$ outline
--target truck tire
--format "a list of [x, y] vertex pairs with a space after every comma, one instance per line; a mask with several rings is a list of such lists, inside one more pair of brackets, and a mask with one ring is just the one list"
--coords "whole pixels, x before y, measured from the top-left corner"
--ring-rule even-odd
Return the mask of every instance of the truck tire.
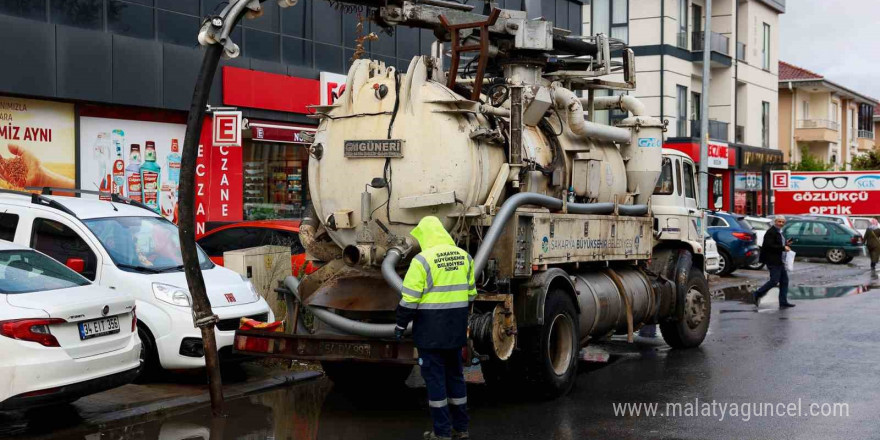
[[544, 322], [542, 326], [522, 329], [520, 333], [520, 352], [516, 353], [518, 360], [518, 367], [522, 368], [523, 376], [532, 395], [543, 398], [555, 398], [567, 394], [574, 386], [577, 376], [579, 345], [578, 319], [575, 306], [570, 296], [560, 288], [549, 292], [545, 300], [544, 313]]
[[703, 342], [708, 330], [711, 313], [711, 301], [708, 289], [708, 284], [701, 270], [692, 267], [689, 272], [688, 277], [683, 318], [679, 321], [668, 321], [660, 324], [662, 335], [667, 344], [674, 348], [691, 348], [699, 346]]
[[333, 381], [335, 386], [343, 389], [354, 390], [374, 388], [387, 388], [402, 387], [412, 371], [413, 365], [398, 365], [348, 362], [322, 361], [321, 364], [326, 376]]

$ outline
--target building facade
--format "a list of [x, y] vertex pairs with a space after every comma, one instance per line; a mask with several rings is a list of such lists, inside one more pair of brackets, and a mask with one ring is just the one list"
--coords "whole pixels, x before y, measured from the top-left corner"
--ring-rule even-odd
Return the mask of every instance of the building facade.
[[871, 151], [875, 147], [874, 108], [879, 104], [876, 100], [828, 80], [821, 75], [788, 63], [780, 62], [779, 93], [779, 145], [789, 163], [802, 162], [804, 152], [830, 165], [836, 170], [847, 170], [855, 156]]
[[[116, 164], [149, 167], [152, 190], [148, 202], [174, 220], [177, 181], [186, 116], [202, 56], [196, 37], [202, 20], [224, 6], [223, 0], [4, 0], [0, 2], [0, 40], [7, 42], [0, 49], [0, 57], [7, 61], [0, 73], [0, 122], [30, 136], [37, 132], [37, 141], [12, 136], [13, 129], [0, 129], [0, 158], [12, 159], [19, 146], [41, 157], [79, 189], [117, 190], [128, 195], [124, 174], [116, 175]], [[237, 59], [222, 60], [213, 84], [209, 105], [238, 108], [248, 121], [241, 148], [214, 147], [210, 143], [210, 119], [206, 119], [197, 178], [197, 227], [210, 227], [210, 223], [254, 219], [299, 217], [308, 199], [307, 176], [308, 156], [301, 133], [315, 130], [315, 120], [308, 118], [308, 105], [326, 103], [339, 88], [357, 47], [359, 17], [367, 15], [365, 8], [338, 8], [326, 0], [300, 0], [296, 6], [282, 10], [275, 1], [265, 1], [261, 18], [243, 21], [231, 36], [243, 51]], [[365, 43], [362, 58], [377, 59], [404, 71], [414, 55], [428, 54], [435, 39], [432, 31], [395, 26], [391, 35], [365, 21], [361, 35], [375, 31], [379, 40]], [[582, 2], [574, 0], [502, 0], [500, 7], [528, 10], [530, 16], [542, 16], [578, 35], [582, 22]], [[24, 187], [24, 182], [0, 179], [0, 187]]]
[[635, 52], [638, 81], [634, 94], [642, 100], [652, 116], [669, 121], [665, 146], [683, 151], [699, 161], [699, 152], [702, 88], [703, 51], [707, 46], [710, 51], [710, 87], [708, 101], [710, 156], [710, 207], [749, 214], [764, 214], [764, 178], [769, 169], [782, 161], [778, 143], [778, 31], [779, 15], [785, 12], [785, 0], [713, 0], [712, 6], [711, 35], [708, 42], [704, 41], [705, 17], [705, 2], [701, 0], [593, 0], [584, 9], [584, 34], [601, 32], [628, 42]]

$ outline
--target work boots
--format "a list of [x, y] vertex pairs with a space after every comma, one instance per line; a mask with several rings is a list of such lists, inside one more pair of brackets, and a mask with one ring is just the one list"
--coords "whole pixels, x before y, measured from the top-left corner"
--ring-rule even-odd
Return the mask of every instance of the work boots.
[[423, 439], [426, 440], [451, 440], [451, 437], [444, 437], [436, 435], [433, 431], [428, 431], [423, 434]]

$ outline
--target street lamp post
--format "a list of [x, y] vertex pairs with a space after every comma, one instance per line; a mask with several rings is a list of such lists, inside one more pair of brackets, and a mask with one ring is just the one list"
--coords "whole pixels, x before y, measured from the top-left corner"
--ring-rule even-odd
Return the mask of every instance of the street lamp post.
[[711, 35], [712, 0], [706, 0], [706, 11], [705, 26], [703, 40], [703, 59], [702, 80], [701, 119], [700, 124], [701, 128], [700, 147], [699, 173], [701, 177], [699, 181], [700, 205], [703, 209], [708, 209], [708, 149], [709, 129], [708, 108], [710, 81]]

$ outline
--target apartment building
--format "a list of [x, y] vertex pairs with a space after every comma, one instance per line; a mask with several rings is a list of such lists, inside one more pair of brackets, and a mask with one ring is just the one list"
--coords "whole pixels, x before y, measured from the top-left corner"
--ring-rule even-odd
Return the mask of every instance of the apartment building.
[[879, 103], [874, 99], [835, 83], [812, 71], [780, 61], [779, 66], [779, 145], [787, 162], [795, 163], [802, 160], [802, 151], [833, 165], [835, 170], [845, 170], [856, 155], [866, 153], [875, 147], [875, 120], [874, 109]]
[[764, 177], [772, 166], [783, 161], [778, 148], [778, 31], [779, 15], [785, 12], [785, 0], [713, 0], [712, 6], [711, 35], [708, 42], [704, 41], [706, 9], [704, 0], [591, 0], [584, 6], [584, 35], [604, 33], [627, 42], [635, 51], [638, 80], [635, 94], [643, 101], [651, 115], [669, 121], [666, 146], [684, 151], [699, 161], [699, 148], [702, 90], [703, 50], [710, 50], [710, 87], [708, 103], [710, 154], [708, 166], [710, 170], [710, 207], [749, 214], [763, 214]]

